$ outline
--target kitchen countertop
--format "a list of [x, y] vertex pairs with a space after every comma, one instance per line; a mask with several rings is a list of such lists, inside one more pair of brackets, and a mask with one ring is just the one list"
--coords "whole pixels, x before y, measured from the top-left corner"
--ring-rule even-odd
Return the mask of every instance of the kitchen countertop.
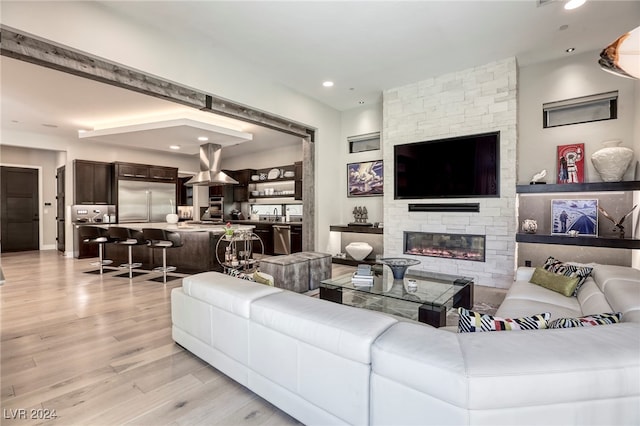
[[260, 221], [250, 220], [229, 220], [228, 222], [233, 223], [231, 224], [250, 225], [285, 225], [298, 226], [302, 226], [303, 223], [298, 221], [294, 222], [269, 221], [265, 220]]
[[[166, 229], [170, 231], [185, 232], [209, 232], [215, 234], [222, 234], [225, 232], [224, 225], [202, 224], [184, 224], [186, 223], [171, 224], [164, 222], [159, 222], [157, 223], [123, 223], [119, 224], [105, 223], [83, 223], [78, 225], [102, 226], [105, 227], [115, 226], [135, 229], [140, 230], [144, 228]], [[240, 224], [233, 228], [242, 231], [244, 230], [249, 231], [255, 228], [249, 224]]]

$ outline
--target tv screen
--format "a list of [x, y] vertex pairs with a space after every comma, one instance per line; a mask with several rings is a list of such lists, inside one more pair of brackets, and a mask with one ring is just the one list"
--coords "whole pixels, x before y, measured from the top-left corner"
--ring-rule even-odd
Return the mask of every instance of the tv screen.
[[499, 197], [499, 132], [482, 134], [399, 145], [394, 146], [395, 186], [395, 199], [448, 198]]

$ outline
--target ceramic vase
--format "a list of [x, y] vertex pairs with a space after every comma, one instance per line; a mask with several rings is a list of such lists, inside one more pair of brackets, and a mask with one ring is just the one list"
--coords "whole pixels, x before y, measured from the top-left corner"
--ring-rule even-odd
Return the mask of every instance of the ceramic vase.
[[522, 231], [529, 234], [533, 234], [536, 233], [537, 229], [537, 224], [536, 220], [532, 219], [525, 219], [522, 223]]
[[365, 259], [365, 257], [369, 255], [373, 249], [368, 243], [364, 242], [353, 242], [345, 247], [345, 251], [354, 259], [358, 261]]
[[604, 148], [592, 153], [591, 160], [596, 170], [604, 182], [617, 182], [621, 181], [634, 156], [633, 150], [629, 148], [619, 146], [621, 142], [620, 140], [603, 141]]
[[170, 224], [174, 224], [178, 223], [179, 219], [179, 217], [177, 214], [171, 213], [166, 215], [166, 222]]

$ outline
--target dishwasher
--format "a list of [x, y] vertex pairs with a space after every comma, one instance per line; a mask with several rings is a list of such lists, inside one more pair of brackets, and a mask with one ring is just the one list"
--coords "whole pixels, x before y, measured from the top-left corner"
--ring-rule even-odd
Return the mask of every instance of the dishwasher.
[[291, 227], [288, 225], [277, 225], [273, 224], [274, 252], [275, 255], [284, 254], [291, 254]]

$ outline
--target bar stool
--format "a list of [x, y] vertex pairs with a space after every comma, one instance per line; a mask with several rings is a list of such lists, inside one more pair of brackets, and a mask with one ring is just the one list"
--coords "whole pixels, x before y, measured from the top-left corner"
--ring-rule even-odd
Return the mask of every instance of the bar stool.
[[118, 277], [124, 277], [128, 275], [130, 279], [136, 276], [145, 274], [145, 272], [134, 272], [133, 269], [140, 268], [143, 264], [138, 262], [134, 263], [132, 260], [132, 247], [136, 245], [144, 245], [146, 242], [141, 231], [129, 228], [117, 227], [110, 227], [108, 231], [109, 236], [114, 239], [114, 244], [122, 245], [128, 247], [128, 263], [122, 264], [121, 263], [120, 268], [128, 268], [129, 272], [124, 274], [116, 275]]
[[90, 265], [95, 266], [100, 266], [99, 270], [85, 271], [87, 273], [98, 273], [102, 275], [104, 271], [104, 266], [112, 264], [114, 262], [108, 259], [104, 259], [103, 248], [105, 243], [111, 243], [115, 240], [109, 236], [107, 229], [96, 226], [80, 226], [78, 231], [80, 238], [84, 244], [91, 244], [98, 245], [99, 260], [96, 262], [91, 262]]
[[147, 242], [148, 247], [152, 249], [161, 248], [163, 261], [162, 266], [152, 269], [157, 272], [163, 272], [163, 276], [150, 279], [150, 281], [162, 282], [165, 283], [168, 281], [181, 278], [176, 276], [167, 276], [167, 272], [176, 271], [176, 266], [167, 266], [166, 255], [166, 250], [169, 248], [175, 248], [183, 246], [180, 234], [176, 232], [168, 231], [163, 229], [145, 228], [142, 231], [144, 238]]

